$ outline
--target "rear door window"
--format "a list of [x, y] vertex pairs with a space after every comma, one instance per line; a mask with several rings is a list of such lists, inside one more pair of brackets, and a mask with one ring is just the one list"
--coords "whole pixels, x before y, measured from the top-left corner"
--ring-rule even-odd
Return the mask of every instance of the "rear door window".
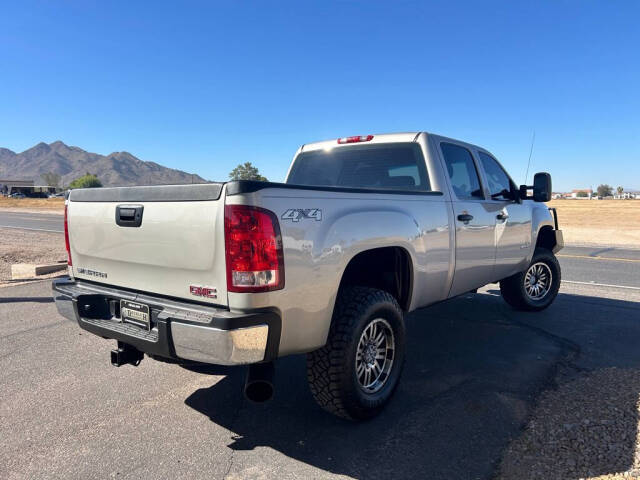
[[441, 143], [440, 147], [442, 151], [450, 180], [451, 180], [452, 188], [457, 198], [461, 200], [470, 199], [484, 199], [484, 195], [482, 191], [479, 176], [471, 152], [467, 149], [461, 146], [449, 143]]
[[431, 190], [424, 159], [420, 146], [415, 143], [395, 143], [391, 144], [358, 145], [338, 147], [328, 150], [317, 150], [301, 153], [296, 159], [286, 183], [302, 185], [325, 186], [403, 190]]

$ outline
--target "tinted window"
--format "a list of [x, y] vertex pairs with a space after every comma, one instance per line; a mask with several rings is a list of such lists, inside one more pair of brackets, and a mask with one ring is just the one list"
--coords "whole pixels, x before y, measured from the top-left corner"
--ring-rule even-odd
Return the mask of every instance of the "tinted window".
[[486, 176], [489, 190], [492, 198], [496, 198], [504, 191], [511, 192], [511, 183], [507, 174], [497, 162], [494, 158], [482, 152], [479, 152], [479, 157]]
[[376, 188], [430, 190], [424, 159], [420, 147], [415, 143], [393, 144], [363, 145], [340, 147], [328, 150], [319, 150], [303, 152], [296, 158], [287, 182], [291, 184], [325, 186], [335, 186], [361, 188]]
[[470, 151], [463, 147], [454, 144], [442, 143], [441, 147], [444, 157], [449, 177], [451, 180], [453, 191], [459, 199], [483, 199], [484, 196], [480, 186], [479, 176]]

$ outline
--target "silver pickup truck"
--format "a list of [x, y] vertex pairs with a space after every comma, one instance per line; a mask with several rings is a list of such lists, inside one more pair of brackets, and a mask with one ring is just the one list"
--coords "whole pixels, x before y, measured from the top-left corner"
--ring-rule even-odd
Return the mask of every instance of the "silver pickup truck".
[[233, 365], [250, 364], [244, 393], [254, 401], [267, 400], [273, 391], [274, 360], [285, 355], [307, 353], [307, 377], [314, 397], [323, 408], [344, 418], [365, 419], [379, 412], [392, 395], [401, 375], [407, 339], [403, 317], [407, 313], [499, 281], [503, 298], [515, 309], [537, 311], [550, 306], [560, 287], [560, 268], [554, 254], [564, 245], [555, 216], [542, 202], [550, 200], [551, 182], [549, 174], [536, 173], [533, 186], [517, 186], [489, 151], [471, 144], [423, 132], [350, 137], [304, 145], [297, 151], [284, 183], [241, 181], [195, 185], [86, 189], [71, 191], [65, 206], [65, 235], [70, 276], [52, 282], [57, 311], [89, 332], [118, 342], [110, 357], [113, 365], [138, 364], [144, 355], [164, 361]]

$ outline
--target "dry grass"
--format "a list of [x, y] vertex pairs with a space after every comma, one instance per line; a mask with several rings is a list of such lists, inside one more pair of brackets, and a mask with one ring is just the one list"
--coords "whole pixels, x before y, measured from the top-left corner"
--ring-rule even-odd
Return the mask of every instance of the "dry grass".
[[557, 208], [560, 227], [563, 231], [566, 244], [596, 244], [612, 246], [623, 246], [640, 247], [640, 200], [555, 200], [548, 203], [549, 206]]
[[64, 207], [64, 198], [28, 198], [18, 199], [14, 198], [0, 197], [0, 209], [16, 211], [35, 211], [55, 213], [63, 213]]

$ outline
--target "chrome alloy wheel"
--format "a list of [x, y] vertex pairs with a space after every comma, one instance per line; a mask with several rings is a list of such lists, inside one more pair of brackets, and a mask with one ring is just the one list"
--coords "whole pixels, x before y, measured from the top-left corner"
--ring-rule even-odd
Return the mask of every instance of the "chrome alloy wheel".
[[543, 262], [538, 262], [529, 267], [524, 278], [524, 286], [527, 296], [533, 300], [540, 300], [549, 292], [552, 284], [552, 273], [548, 265]]
[[366, 393], [374, 393], [380, 390], [385, 384], [389, 377], [394, 359], [395, 347], [395, 343], [393, 331], [390, 325], [385, 319], [377, 318], [370, 322], [365, 328], [360, 337], [357, 348], [355, 361], [356, 373], [360, 387]]

